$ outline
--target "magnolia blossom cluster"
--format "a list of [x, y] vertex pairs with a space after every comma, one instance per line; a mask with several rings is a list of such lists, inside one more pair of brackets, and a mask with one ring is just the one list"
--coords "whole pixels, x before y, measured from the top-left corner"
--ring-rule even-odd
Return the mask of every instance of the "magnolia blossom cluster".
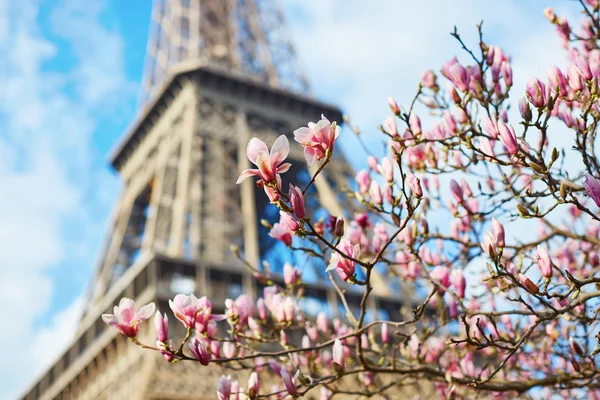
[[[245, 263], [265, 289], [254, 299], [245, 294], [213, 306], [209, 298], [179, 295], [169, 302], [170, 311], [186, 333], [180, 345], [169, 333], [169, 316], [149, 304], [137, 310], [132, 300], [124, 299], [104, 320], [136, 343], [161, 353], [167, 361], [215, 364], [230, 370], [215, 383], [217, 399], [298, 398], [310, 392], [325, 400], [336, 396], [401, 398], [417, 389], [424, 398], [466, 399], [480, 397], [511, 399], [524, 394], [544, 398], [599, 398], [600, 372], [596, 358], [600, 351], [600, 163], [596, 155], [596, 133], [599, 122], [600, 29], [598, 0], [580, 1], [584, 18], [579, 32], [550, 8], [544, 11], [568, 53], [566, 68], [549, 67], [546, 76], [531, 77], [521, 92], [515, 90], [509, 52], [484, 41], [481, 25], [478, 47], [470, 49], [456, 31], [453, 35], [466, 52], [442, 65], [439, 71], [425, 70], [413, 101], [402, 107], [394, 98], [387, 99], [391, 113], [379, 127], [385, 151], [379, 155], [366, 148], [365, 161], [347, 187], [354, 206], [342, 215], [328, 215], [307, 205], [308, 189], [332, 161], [341, 126], [325, 117], [293, 132], [294, 144], [303, 148], [307, 166], [315, 171], [307, 185], [282, 185], [282, 176], [288, 171], [289, 139], [283, 134], [270, 147], [258, 137], [248, 142], [247, 157], [257, 167], [241, 172], [238, 183], [252, 176], [279, 213], [278, 220], [264, 222], [271, 237], [285, 244], [290, 252], [303, 252], [320, 271], [319, 284], [330, 285], [338, 296], [339, 310], [316, 313], [309, 306], [302, 266], [285, 265], [262, 268]], [[156, 345], [142, 344], [141, 325], [154, 314]], [[403, 301], [402, 309], [385, 308], [387, 294]]]

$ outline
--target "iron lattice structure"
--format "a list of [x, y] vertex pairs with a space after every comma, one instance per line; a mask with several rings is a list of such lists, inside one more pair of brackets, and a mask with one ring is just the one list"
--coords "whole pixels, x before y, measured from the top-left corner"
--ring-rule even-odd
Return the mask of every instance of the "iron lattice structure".
[[[208, 296], [213, 302], [215, 312], [222, 312], [225, 298], [234, 298], [243, 292], [252, 295], [260, 294], [262, 287], [230, 250], [230, 243], [237, 243], [250, 263], [258, 265], [260, 259], [275, 257], [273, 265], [282, 264], [276, 242], [269, 237], [260, 223], [261, 219], [278, 220], [264, 193], [251, 180], [235, 185], [239, 172], [250, 166], [245, 154], [246, 144], [253, 135], [271, 144], [281, 133], [292, 139], [292, 131], [325, 113], [331, 120], [341, 121], [342, 115], [338, 108], [305, 96], [306, 84], [296, 65], [293, 49], [284, 36], [281, 13], [267, 0], [159, 0], [154, 3], [154, 14], [143, 89], [144, 105], [112, 156], [111, 163], [123, 182], [121, 194], [116, 204], [105, 243], [100, 255], [84, 313], [72, 344], [31, 386], [23, 396], [22, 400], [91, 399], [193, 399], [214, 398], [216, 381], [222, 372], [219, 368], [168, 364], [158, 355], [132, 345], [114, 329], [107, 327], [99, 316], [111, 312], [122, 296], [132, 298], [139, 304], [155, 301], [161, 311], [168, 311], [167, 301], [177, 293], [193, 293]], [[340, 215], [348, 206], [342, 187], [354, 173], [344, 158], [340, 155], [316, 180], [309, 196], [317, 197], [330, 215]], [[317, 304], [308, 314], [326, 311], [330, 316], [343, 315], [334, 289], [316, 281], [305, 288], [306, 303]], [[397, 297], [389, 297], [382, 283], [368, 305], [375, 313], [384, 310], [391, 319], [398, 315], [402, 304]], [[294, 167], [284, 174], [284, 188], [289, 181], [300, 183], [309, 181], [301, 148], [293, 145], [289, 158]], [[151, 324], [144, 324], [139, 340], [149, 343], [154, 341]], [[360, 295], [349, 290], [346, 298], [352, 307], [359, 307]], [[169, 329], [174, 336], [184, 336], [175, 325]]]
[[234, 73], [238, 76], [257, 81], [273, 87], [286, 88], [299, 93], [307, 93], [308, 83], [298, 64], [294, 48], [286, 32], [284, 16], [274, 0], [154, 0], [153, 11], [140, 101], [143, 105], [159, 90], [170, 74], [178, 66], [188, 64], [208, 66]]

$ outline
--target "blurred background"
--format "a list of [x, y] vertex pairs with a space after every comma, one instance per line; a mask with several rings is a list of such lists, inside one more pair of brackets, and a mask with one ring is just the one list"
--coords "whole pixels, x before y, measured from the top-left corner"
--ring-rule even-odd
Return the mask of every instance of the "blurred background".
[[[69, 343], [77, 324], [84, 297], [120, 185], [115, 173], [108, 168], [107, 160], [114, 145], [135, 116], [151, 11], [151, 0], [0, 0], [0, 300], [5, 306], [0, 339], [4, 351], [0, 363], [0, 398], [15, 398]], [[377, 127], [388, 113], [387, 97], [392, 95], [404, 106], [414, 97], [421, 73], [429, 68], [436, 70], [453, 55], [466, 59], [457, 42], [449, 35], [455, 24], [468, 44], [476, 45], [476, 24], [483, 20], [486, 43], [500, 45], [513, 60], [515, 92], [521, 92], [529, 76], [546, 76], [546, 68], [557, 60], [567, 60], [551, 25], [542, 15], [543, 8], [552, 5], [559, 16], [575, 17], [577, 9], [574, 1], [490, 0], [419, 1], [400, 0], [282, 0], [290, 35], [315, 97], [340, 106], [361, 129], [373, 151], [381, 150]], [[352, 151], [357, 143], [348, 129], [341, 141], [344, 152]]]

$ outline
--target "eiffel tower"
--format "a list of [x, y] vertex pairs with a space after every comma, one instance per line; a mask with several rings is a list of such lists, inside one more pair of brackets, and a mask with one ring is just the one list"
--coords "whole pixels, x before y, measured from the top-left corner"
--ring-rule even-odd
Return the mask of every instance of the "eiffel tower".
[[[162, 312], [169, 311], [166, 301], [177, 293], [192, 293], [209, 296], [215, 307], [222, 307], [226, 298], [234, 298], [243, 293], [256, 295], [263, 290], [230, 249], [230, 243], [237, 243], [246, 260], [255, 265], [262, 259], [271, 259], [274, 272], [283, 265], [281, 250], [260, 223], [261, 219], [275, 220], [266, 196], [250, 179], [236, 186], [238, 172], [250, 166], [245, 154], [246, 143], [255, 135], [270, 145], [280, 133], [290, 136], [293, 130], [319, 118], [321, 114], [341, 123], [342, 113], [334, 106], [318, 102], [308, 95], [307, 82], [298, 66], [293, 46], [286, 35], [283, 17], [274, 0], [155, 0], [138, 114], [112, 156], [111, 163], [122, 179], [123, 187], [114, 211], [103, 251], [100, 256], [84, 313], [72, 344], [28, 389], [21, 399], [211, 399], [215, 397], [216, 382], [222, 371], [216, 367], [198, 369], [192, 365], [170, 364], [153, 352], [141, 350], [102, 322], [100, 315], [111, 311], [122, 297], [133, 298], [139, 305], [154, 301]], [[342, 155], [316, 180], [313, 192], [331, 215], [342, 215], [346, 200], [340, 189], [354, 173]], [[315, 281], [306, 287], [306, 299], [312, 300], [312, 312], [326, 311], [330, 316], [343, 315], [333, 288]], [[294, 167], [283, 176], [295, 182], [308, 182], [309, 176], [300, 146], [291, 146], [290, 159]], [[398, 313], [400, 302], [380, 291], [370, 306], [391, 316]], [[151, 344], [154, 340], [151, 324], [146, 324], [140, 332], [141, 340]], [[348, 293], [348, 302], [355, 307], [359, 304], [360, 295]]]

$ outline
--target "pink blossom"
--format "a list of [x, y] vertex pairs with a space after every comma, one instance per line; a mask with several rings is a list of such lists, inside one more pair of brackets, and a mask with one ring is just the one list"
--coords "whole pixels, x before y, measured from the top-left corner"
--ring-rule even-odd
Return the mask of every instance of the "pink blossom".
[[311, 166], [317, 161], [327, 157], [333, 150], [335, 141], [338, 137], [341, 131], [340, 127], [335, 124], [331, 124], [329, 120], [322, 115], [320, 120], [317, 123], [309, 122], [308, 127], [303, 127], [294, 131], [294, 139], [304, 147], [304, 154], [308, 165]]
[[188, 343], [188, 346], [193, 355], [201, 364], [205, 366], [210, 363], [210, 355], [207, 350], [204, 344], [195, 336], [194, 339]]
[[491, 157], [495, 157], [495, 153], [493, 147], [493, 143], [488, 139], [484, 137], [480, 138], [480, 146], [481, 150], [486, 156]]
[[419, 198], [423, 196], [423, 193], [420, 182], [420, 179], [410, 172], [409, 171], [406, 175], [407, 183], [409, 187], [415, 196]]
[[584, 188], [586, 192], [592, 199], [599, 208], [600, 206], [600, 180], [599, 180], [588, 174], [586, 174]]
[[584, 80], [591, 80], [593, 77], [590, 67], [589, 61], [586, 57], [582, 55], [578, 55], [575, 61], [575, 65], [578, 71], [581, 75]]
[[383, 343], [389, 343], [390, 339], [389, 327], [387, 323], [383, 323], [381, 327], [381, 339]]
[[389, 157], [383, 157], [381, 164], [377, 166], [378, 171], [384, 178], [387, 182], [393, 182], [394, 176], [394, 165], [392, 161]]
[[383, 124], [385, 132], [386, 132], [392, 136], [398, 136], [398, 132], [396, 122], [394, 117], [390, 116], [386, 117]]
[[269, 232], [269, 236], [277, 240], [282, 241], [287, 247], [291, 246], [292, 242], [293, 235], [293, 231], [290, 229], [288, 224], [284, 222], [283, 214], [287, 215], [288, 214], [282, 211], [282, 217], [280, 222], [274, 224]]
[[377, 223], [374, 228], [373, 230], [374, 234], [373, 241], [373, 249], [376, 253], [380, 250], [384, 243], [386, 243], [389, 239], [389, 237], [386, 231], [385, 226], [383, 223]]
[[576, 91], [582, 90], [584, 86], [583, 85], [582, 78], [579, 71], [575, 65], [570, 63], [567, 67], [567, 74], [569, 87], [573, 90]]
[[189, 329], [194, 327], [200, 314], [207, 310], [210, 315], [210, 313], [212, 308], [210, 303], [206, 297], [204, 296], [199, 299], [192, 294], [188, 296], [181, 294], [175, 296], [174, 300], [169, 300], [169, 305], [175, 316], [185, 327]]
[[461, 269], [454, 269], [450, 274], [450, 281], [452, 285], [456, 290], [456, 293], [460, 299], [464, 298], [465, 294], [466, 284], [466, 280]]
[[380, 205], [383, 203], [383, 199], [381, 190], [379, 184], [375, 181], [371, 181], [370, 187], [369, 190], [369, 194], [371, 197], [371, 199], [375, 204]]
[[430, 275], [433, 281], [441, 286], [440, 290], [441, 289], [448, 288], [450, 283], [449, 268], [445, 266], [435, 266]]
[[491, 258], [495, 258], [495, 257], [497, 253], [497, 245], [495, 237], [491, 232], [487, 232], [484, 236], [484, 240], [481, 242], [481, 246], [484, 252], [488, 254]]
[[122, 298], [120, 301], [118, 306], [114, 306], [113, 310], [113, 314], [102, 314], [103, 321], [110, 326], [117, 328], [125, 336], [132, 338], [136, 337], [139, 330], [139, 324], [150, 318], [155, 310], [155, 304], [153, 303], [148, 304], [140, 308], [140, 310], [136, 312], [135, 302], [128, 298]]
[[299, 272], [297, 268], [292, 266], [291, 264], [286, 262], [284, 265], [283, 271], [284, 281], [287, 286], [295, 285], [297, 281], [299, 276]]
[[400, 108], [394, 98], [390, 96], [389, 98], [388, 96], [388, 103], [393, 113], [397, 115], [400, 113]]
[[458, 89], [463, 92], [467, 91], [469, 87], [469, 76], [466, 69], [457, 61], [454, 62], [448, 66], [446, 71], [449, 76], [447, 76]]
[[459, 184], [453, 179], [452, 179], [450, 183], [450, 187], [451, 193], [457, 203], [462, 203], [463, 201], [463, 191]]
[[513, 155], [518, 152], [519, 148], [517, 140], [516, 135], [512, 126], [508, 126], [503, 122], [499, 122], [498, 126], [499, 130], [500, 140], [506, 148], [509, 154]]
[[498, 132], [497, 123], [487, 116], [482, 117], [482, 126], [484, 129], [492, 138], [496, 139], [498, 136]]
[[306, 215], [305, 207], [304, 196], [301, 190], [296, 186], [290, 184], [289, 189], [289, 199], [291, 207], [294, 213], [299, 220], [303, 219]]
[[317, 321], [316, 319], [317, 326], [320, 331], [324, 333], [328, 333], [329, 331], [329, 322], [327, 317], [325, 313], [324, 312], [320, 312], [317, 316]]
[[546, 88], [544, 84], [539, 79], [533, 78], [527, 82], [526, 89], [526, 93], [529, 100], [534, 106], [540, 108], [545, 106], [547, 100], [546, 95]]
[[421, 81], [425, 87], [432, 88], [435, 86], [436, 82], [436, 77], [433, 71], [431, 70], [427, 70], [421, 74]]
[[336, 370], [341, 371], [343, 370], [345, 366], [345, 362], [344, 349], [342, 344], [340, 340], [336, 339], [334, 342], [332, 350], [332, 355], [333, 359], [334, 367]]
[[236, 183], [239, 184], [247, 178], [254, 175], [258, 176], [263, 182], [276, 182], [276, 178], [277, 174], [284, 173], [290, 168], [291, 164], [282, 162], [287, 158], [289, 151], [289, 142], [285, 135], [282, 135], [277, 138], [272, 147], [270, 152], [264, 142], [256, 137], [251, 139], [247, 146], [247, 156], [250, 161], [258, 167], [257, 169], [247, 169], [242, 172]]
[[413, 135], [418, 136], [422, 133], [421, 124], [420, 118], [415, 114], [413, 113], [412, 112], [409, 118], [409, 125]]
[[231, 392], [231, 376], [227, 375], [229, 376], [223, 376], [219, 379], [217, 387], [217, 392], [218, 400], [230, 400]]
[[158, 310], [155, 315], [154, 321], [154, 325], [157, 333], [157, 340], [163, 343], [167, 342], [168, 338], [168, 318], [166, 314], [163, 315], [162, 316]]
[[498, 247], [505, 247], [505, 233], [503, 225], [495, 218], [492, 218], [492, 229], [495, 240]]
[[501, 64], [500, 70], [506, 84], [509, 87], [513, 85], [513, 75], [512, 68], [508, 62], [504, 61]]
[[531, 108], [530, 108], [529, 104], [525, 98], [521, 98], [518, 103], [518, 105], [521, 117], [527, 122], [529, 122], [532, 118]]
[[548, 78], [551, 86], [550, 90], [554, 93], [559, 93], [563, 95], [567, 94], [567, 81], [559, 68], [555, 66], [548, 67]]
[[291, 376], [286, 368], [281, 368], [280, 375], [283, 383], [289, 395], [293, 396], [297, 394], [297, 389], [295, 381], [297, 377], [299, 374], [299, 369], [298, 371], [293, 378], [292, 376]]
[[260, 383], [258, 373], [254, 370], [250, 375], [248, 381], [248, 395], [251, 400], [255, 399], [258, 395], [260, 388]]
[[537, 248], [538, 253], [537, 257], [537, 261], [543, 276], [547, 278], [552, 278], [552, 261], [546, 249], [538, 245]]
[[[331, 256], [330, 263], [327, 269], [327, 271], [335, 269], [343, 280], [347, 281], [354, 273], [355, 271], [356, 262], [349, 259], [341, 255], [336, 251], [334, 251]], [[357, 244], [353, 245], [347, 238], [342, 238], [337, 247], [340, 252], [355, 259], [360, 255], [360, 246]]]
[[364, 194], [368, 192], [371, 181], [369, 174], [366, 170], [362, 170], [357, 173], [355, 179], [358, 184], [360, 193]]

